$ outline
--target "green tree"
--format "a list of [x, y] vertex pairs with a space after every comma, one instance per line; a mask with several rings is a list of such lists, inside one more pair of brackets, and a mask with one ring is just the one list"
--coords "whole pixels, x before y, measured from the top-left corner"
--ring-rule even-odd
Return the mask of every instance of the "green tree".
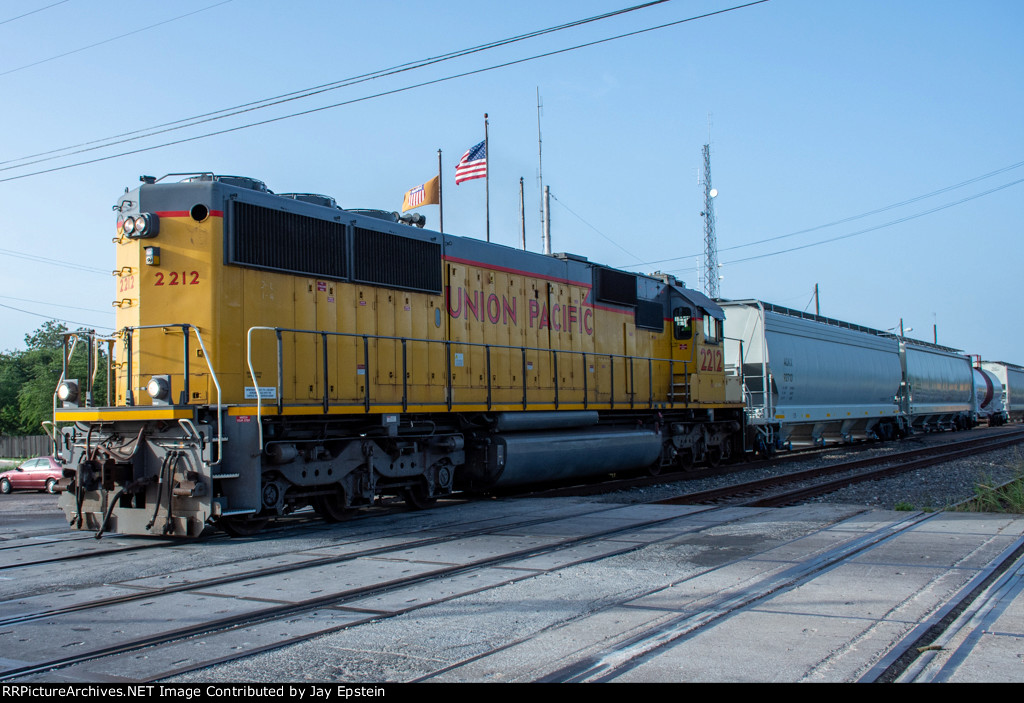
[[18, 400], [18, 394], [26, 379], [26, 375], [20, 361], [20, 352], [2, 352], [0, 356], [0, 435], [21, 435], [21, 421]]
[[63, 337], [69, 331], [64, 324], [53, 320], [46, 322], [34, 332], [30, 334], [26, 334], [24, 338], [27, 350], [50, 349], [62, 349]]
[[[26, 350], [0, 353], [0, 433], [11, 435], [32, 435], [41, 433], [41, 422], [53, 419], [53, 395], [60, 378], [63, 366], [63, 340], [68, 331], [64, 325], [55, 321], [48, 321], [35, 331], [25, 336]], [[86, 337], [79, 340], [68, 367], [67, 378], [78, 379], [83, 396], [88, 386], [88, 379], [95, 369], [94, 388], [103, 389], [97, 399], [104, 400], [107, 364], [107, 356], [103, 349], [99, 350], [93, 368], [89, 369]]]

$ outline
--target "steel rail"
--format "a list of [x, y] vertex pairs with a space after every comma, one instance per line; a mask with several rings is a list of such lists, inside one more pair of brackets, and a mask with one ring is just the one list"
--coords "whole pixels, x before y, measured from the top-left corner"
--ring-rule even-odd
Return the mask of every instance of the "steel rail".
[[755, 499], [742, 505], [753, 507], [763, 507], [786, 504], [800, 499], [833, 491], [856, 482], [871, 480], [972, 455], [982, 451], [996, 450], [1024, 441], [1024, 429], [1009, 436], [985, 437], [893, 454], [860, 459], [723, 487], [684, 495], [658, 502], [665, 504], [687, 504], [715, 502], [746, 494], [762, 492], [768, 489], [827, 476], [852, 472], [858, 469], [883, 463], [897, 462], [892, 466], [860, 473], [763, 499]]
[[[38, 663], [16, 666], [0, 672], [0, 681], [6, 681], [161, 644], [192, 636], [205, 635], [283, 618], [329, 606], [333, 607], [387, 592], [396, 588], [424, 583], [527, 558], [575, 548], [583, 544], [690, 517], [693, 513], [642, 520], [546, 545], [532, 546], [493, 556], [486, 556], [467, 564], [444, 566], [430, 572], [400, 577], [392, 581], [354, 588], [345, 592], [312, 597], [297, 603], [270, 605], [262, 610], [233, 615], [181, 628], [140, 637], [120, 643], [98, 647], [91, 651]], [[336, 556], [319, 558], [298, 564], [292, 563], [280, 565], [256, 572], [220, 577], [187, 584], [179, 584], [136, 594], [129, 594], [44, 612], [16, 616], [1, 621], [4, 626], [133, 601], [150, 599], [167, 594], [193, 590], [280, 573], [294, 573], [302, 569], [340, 563], [367, 556], [373, 556], [433, 544], [458, 541], [493, 530], [493, 525], [442, 537], [428, 538]], [[645, 543], [625, 543], [617, 551], [603, 553], [602, 557], [638, 550], [653, 543], [670, 539], [670, 534]], [[273, 648], [349, 627], [353, 622], [274, 643]], [[550, 516], [512, 523], [504, 529], [550, 523]], [[381, 619], [401, 614], [367, 613], [367, 619]], [[616, 510], [622, 506], [611, 505], [598, 509], [595, 513]], [[533, 576], [509, 574], [509, 582]], [[158, 672], [152, 679], [168, 676], [168, 672]], [[413, 608], [435, 604], [436, 600], [419, 604]], [[237, 657], [248, 656], [254, 651], [238, 652]], [[702, 524], [689, 527], [693, 532], [702, 529]], [[208, 661], [190, 668], [208, 667]]]

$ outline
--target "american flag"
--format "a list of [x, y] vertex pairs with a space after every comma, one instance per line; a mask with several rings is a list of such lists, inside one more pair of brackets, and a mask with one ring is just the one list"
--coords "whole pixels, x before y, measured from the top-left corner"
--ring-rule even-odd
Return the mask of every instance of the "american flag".
[[424, 202], [424, 188], [422, 184], [410, 190], [408, 195], [409, 203], [409, 209], [418, 207]]
[[474, 146], [465, 153], [456, 167], [456, 185], [460, 184], [464, 181], [487, 177], [487, 164], [486, 141], [483, 141]]

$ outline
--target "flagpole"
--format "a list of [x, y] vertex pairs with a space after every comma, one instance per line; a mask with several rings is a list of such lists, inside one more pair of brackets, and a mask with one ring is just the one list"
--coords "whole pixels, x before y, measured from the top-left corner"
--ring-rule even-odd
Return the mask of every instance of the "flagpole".
[[442, 152], [439, 148], [437, 152], [438, 156], [438, 195], [440, 211], [439, 222], [440, 227], [439, 230], [443, 235], [443, 201], [442, 156]]
[[519, 186], [519, 198], [520, 210], [521, 232], [521, 247], [525, 252], [526, 248], [525, 220], [524, 197], [524, 180], [521, 176]]
[[488, 114], [485, 112], [485, 156], [486, 160], [485, 165], [486, 169], [485, 174], [485, 206], [486, 228], [486, 241], [490, 243], [489, 222], [489, 175], [490, 171], [489, 164], [488, 124]]

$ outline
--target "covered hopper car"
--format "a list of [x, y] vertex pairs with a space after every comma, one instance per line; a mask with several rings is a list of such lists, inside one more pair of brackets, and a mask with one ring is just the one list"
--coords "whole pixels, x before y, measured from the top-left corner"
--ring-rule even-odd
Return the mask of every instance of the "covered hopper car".
[[754, 300], [720, 302], [726, 314], [726, 367], [742, 376], [747, 416], [747, 445], [769, 455], [778, 449], [817, 446], [871, 438], [892, 439], [916, 430], [964, 429], [975, 424], [973, 375], [970, 359], [953, 348], [898, 337], [879, 330]]
[[116, 202], [116, 336], [102, 340], [73, 334], [65, 352], [103, 344], [112, 363], [110, 389], [94, 388], [91, 379], [61, 379], [55, 436], [65, 467], [60, 504], [75, 529], [195, 537], [211, 524], [235, 533], [251, 533], [271, 518], [311, 504], [326, 520], [341, 520], [349, 509], [394, 494], [418, 508], [457, 489], [479, 490], [617, 471], [720, 462], [741, 448], [743, 411], [739, 378], [726, 375], [722, 307], [670, 277], [643, 276], [602, 266], [570, 254], [545, 256], [411, 226], [392, 214], [340, 209], [330, 197], [306, 194], [276, 195], [255, 179], [199, 173], [177, 180], [148, 178]]

